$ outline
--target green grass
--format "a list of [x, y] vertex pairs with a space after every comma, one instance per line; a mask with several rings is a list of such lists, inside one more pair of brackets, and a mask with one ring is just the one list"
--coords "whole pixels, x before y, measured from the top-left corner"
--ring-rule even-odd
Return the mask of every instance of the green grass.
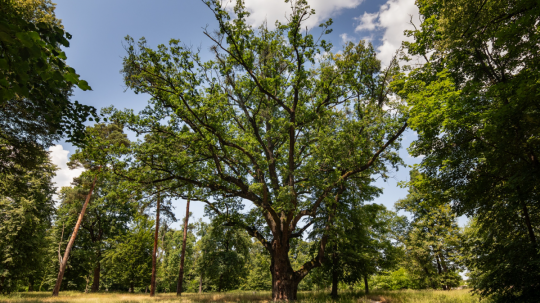
[[[29, 303], [53, 302], [60, 303], [66, 302], [91, 303], [126, 303], [161, 302], [209, 303], [236, 302], [240, 303], [255, 302], [271, 302], [271, 292], [254, 292], [210, 293], [199, 294], [187, 293], [183, 294], [181, 298], [177, 298], [174, 293], [163, 293], [151, 298], [146, 294], [112, 293], [105, 292], [88, 294], [79, 292], [68, 291], [60, 293], [59, 297], [52, 297], [50, 292], [15, 293], [7, 296], [0, 296], [0, 302]], [[320, 303], [325, 302], [348, 303], [372, 303], [376, 302], [387, 303], [474, 303], [479, 302], [478, 297], [474, 296], [467, 290], [438, 291], [428, 290], [405, 290], [403, 291], [376, 291], [366, 296], [361, 292], [342, 292], [338, 300], [332, 300], [326, 292], [299, 292], [298, 296], [299, 302], [309, 302]]]

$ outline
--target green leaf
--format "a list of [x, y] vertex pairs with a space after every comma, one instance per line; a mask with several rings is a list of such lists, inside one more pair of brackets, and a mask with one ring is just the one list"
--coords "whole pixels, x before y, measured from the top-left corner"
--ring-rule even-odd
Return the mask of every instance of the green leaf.
[[14, 40], [13, 40], [9, 34], [5, 32], [0, 32], [0, 40], [1, 40], [7, 43], [13, 43], [16, 41]]
[[26, 32], [18, 32], [20, 33], [16, 33], [16, 36], [23, 44], [24, 45], [29, 48], [33, 46], [34, 42], [31, 36]]
[[85, 91], [90, 90], [92, 90], [90, 86], [88, 85], [87, 81], [83, 80], [81, 80], [78, 82], [78, 86], [81, 90]]
[[70, 82], [74, 84], [78, 84], [79, 80], [78, 79], [78, 75], [74, 73], [70, 72], [64, 74], [64, 78], [65, 80]]

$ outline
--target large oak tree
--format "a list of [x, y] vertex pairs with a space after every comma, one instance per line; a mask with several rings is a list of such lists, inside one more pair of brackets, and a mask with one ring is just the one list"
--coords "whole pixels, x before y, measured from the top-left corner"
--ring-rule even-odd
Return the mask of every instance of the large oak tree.
[[218, 1], [205, 1], [220, 25], [216, 33], [204, 32], [213, 43], [214, 60], [203, 62], [198, 54], [174, 40], [155, 49], [149, 48], [143, 39], [137, 44], [129, 37], [123, 71], [126, 85], [136, 92], [151, 95], [148, 107], [137, 115], [130, 111], [115, 112], [113, 117], [138, 134], [153, 137], [132, 145], [131, 154], [118, 160], [117, 167], [150, 167], [161, 178], [149, 180], [180, 196], [187, 196], [187, 190], [180, 190], [188, 184], [193, 187], [192, 200], [206, 202], [209, 213], [232, 225], [243, 228], [260, 241], [270, 254], [274, 300], [295, 300], [298, 283], [314, 268], [321, 265], [328, 235], [320, 237], [317, 255], [295, 272], [289, 259], [290, 240], [300, 236], [317, 220], [324, 220], [329, 227], [333, 222], [331, 210], [327, 216], [318, 216], [328, 206], [337, 202], [345, 186], [361, 186], [380, 173], [384, 178], [387, 168], [401, 163], [396, 150], [406, 125], [401, 102], [392, 96], [389, 84], [398, 70], [396, 62], [389, 62], [389, 68], [382, 69], [372, 46], [364, 43], [346, 45], [340, 54], [331, 54], [331, 45], [321, 38], [329, 32], [330, 21], [321, 25], [321, 36], [313, 36], [302, 24], [314, 14], [305, 1], [291, 2], [292, 11], [286, 24], [276, 23], [274, 30], [265, 24], [258, 28], [251, 27], [246, 20], [249, 14], [239, 0], [232, 11], [224, 9]]

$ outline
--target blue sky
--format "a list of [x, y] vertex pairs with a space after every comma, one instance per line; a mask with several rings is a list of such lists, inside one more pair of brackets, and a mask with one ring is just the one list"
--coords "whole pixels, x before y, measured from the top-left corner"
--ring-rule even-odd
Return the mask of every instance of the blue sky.
[[[148, 96], [135, 94], [125, 88], [120, 71], [125, 50], [123, 41], [126, 34], [136, 39], [144, 36], [150, 46], [166, 43], [172, 38], [179, 39], [186, 44], [201, 48], [203, 59], [210, 59], [208, 49], [211, 45], [209, 39], [203, 35], [203, 28], [216, 29], [216, 23], [210, 10], [199, 0], [97, 0], [87, 1], [57, 0], [56, 15], [62, 22], [66, 30], [73, 35], [70, 45], [66, 50], [68, 64], [76, 69], [77, 73], [91, 85], [92, 91], [75, 91], [74, 99], [84, 104], [92, 105], [98, 109], [112, 105], [119, 109], [130, 108], [139, 111], [147, 104]], [[329, 18], [334, 19], [333, 33], [326, 37], [334, 46], [333, 52], [337, 52], [346, 41], [358, 42], [361, 38], [373, 42], [383, 63], [388, 62], [405, 37], [403, 31], [411, 28], [410, 19], [418, 23], [417, 9], [414, 5], [414, 0], [310, 0], [309, 5], [316, 10], [316, 14], [308, 22], [308, 26], [315, 26], [314, 33], [318, 31], [317, 25]], [[246, 0], [246, 7], [253, 13], [248, 21], [255, 25], [261, 24], [266, 18], [271, 25], [275, 19], [283, 20], [290, 6], [280, 0]], [[379, 181], [375, 184], [384, 188], [384, 194], [374, 201], [392, 208], [395, 202], [406, 195], [406, 190], [397, 187], [397, 182], [408, 179], [408, 169], [400, 168], [387, 182]], [[65, 164], [69, 155], [74, 152], [74, 147], [65, 142], [59, 142], [57, 146], [51, 149], [53, 161], [61, 167], [56, 180], [58, 186], [66, 186], [81, 171], [69, 171]], [[400, 151], [401, 156], [409, 166], [420, 160], [409, 156], [406, 149], [415, 137], [413, 132], [407, 131], [403, 139], [403, 147]], [[203, 216], [203, 205], [192, 204], [192, 211], [195, 219]], [[185, 201], [175, 201], [177, 218], [182, 217]], [[234, 1], [223, 1], [232, 6]]]

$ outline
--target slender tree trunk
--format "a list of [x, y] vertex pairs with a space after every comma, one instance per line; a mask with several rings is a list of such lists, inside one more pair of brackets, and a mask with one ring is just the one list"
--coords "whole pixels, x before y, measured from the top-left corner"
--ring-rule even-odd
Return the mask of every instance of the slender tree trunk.
[[128, 291], [130, 293], [134, 293], [134, 284], [131, 280], [130, 285], [130, 287]]
[[437, 255], [435, 255], [437, 266], [438, 271], [438, 275], [441, 275], [442, 271], [441, 265], [439, 260], [439, 256]]
[[34, 286], [34, 284], [32, 280], [30, 280], [29, 283], [28, 288], [28, 292], [33, 292], [34, 290], [33, 284]]
[[[94, 268], [94, 271], [93, 282], [91, 290], [92, 292], [96, 292], [99, 291], [100, 275], [100, 262], [98, 259], [98, 262]], [[98, 253], [98, 258], [100, 257]]]
[[202, 288], [203, 276], [201, 272], [199, 280], [199, 294], [203, 293], [202, 292]]
[[186, 213], [184, 225], [183, 238], [180, 264], [179, 275], [177, 283], [177, 296], [180, 296], [182, 292], [182, 288], [184, 271], [185, 249], [186, 251], [187, 230], [188, 226], [189, 212], [190, 200], [188, 197], [187, 202], [186, 209]]
[[92, 193], [94, 189], [97, 178], [97, 176], [95, 176], [92, 185], [84, 203], [71, 237], [66, 248], [63, 259], [61, 260], [60, 267], [57, 279], [55, 286], [53, 290], [53, 296], [58, 296], [60, 289], [63, 277], [67, 264], [70, 252], [74, 244], [76, 237], [84, 216], [85, 212], [90, 200]]
[[366, 295], [370, 293], [369, 292], [368, 277], [366, 273], [363, 278], [364, 278], [365, 289], [365, 293]]
[[338, 265], [339, 267], [338, 257], [336, 252], [335, 251], [332, 255], [333, 259], [332, 274], [332, 286], [331, 295], [334, 299], [338, 298], [338, 285], [339, 281], [338, 272]]
[[525, 203], [522, 202], [523, 208], [522, 206], [524, 218], [526, 223], [530, 239], [531, 243], [535, 246], [537, 245], [536, 239], [533, 228], [531, 223], [529, 214], [528, 209]]
[[152, 258], [152, 269], [151, 284], [150, 295], [151, 297], [155, 295], [156, 281], [156, 262], [157, 264], [156, 255], [157, 251], [159, 226], [160, 206], [160, 193], [158, 188], [157, 202], [156, 215], [156, 224], [155, 229], [154, 244]]

